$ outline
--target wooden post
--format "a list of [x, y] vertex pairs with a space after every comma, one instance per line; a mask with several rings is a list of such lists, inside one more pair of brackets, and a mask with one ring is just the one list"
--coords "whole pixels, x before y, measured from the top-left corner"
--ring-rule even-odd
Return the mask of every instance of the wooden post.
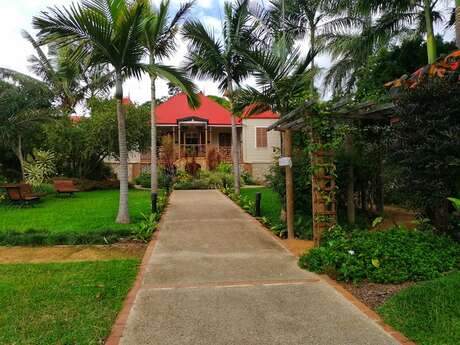
[[206, 157], [205, 156], [207, 164], [208, 166], [208, 170], [209, 168], [209, 162], [207, 161], [208, 159], [208, 126], [206, 123], [205, 132], [205, 143], [206, 147], [205, 145]]
[[181, 126], [179, 122], [178, 127], [178, 138], [179, 136], [178, 141], [178, 160], [182, 159], [181, 158]]
[[262, 196], [260, 192], [257, 192], [255, 196], [255, 217], [261, 217], [261, 198]]
[[[312, 205], [313, 227], [313, 235], [315, 247], [319, 247], [320, 245], [323, 231], [328, 229], [336, 224], [337, 220], [336, 209], [336, 199], [335, 194], [336, 188], [335, 179], [331, 171], [334, 166], [334, 152], [321, 150], [311, 154], [312, 174]], [[313, 131], [311, 135], [313, 143], [320, 144], [321, 142], [317, 134]]]
[[[288, 235], [288, 239], [295, 239], [294, 220], [294, 199], [293, 176], [292, 166], [287, 166], [285, 171], [286, 175], [286, 215]], [[284, 133], [284, 153], [285, 157], [290, 157], [292, 160], [292, 134], [290, 130], [286, 130]]]
[[382, 149], [380, 148], [379, 147], [378, 164], [377, 178], [376, 185], [376, 210], [378, 214], [382, 215], [384, 211], [384, 193], [383, 188], [384, 184], [383, 175], [383, 171], [384, 167], [383, 164]]
[[353, 139], [351, 135], [347, 135], [345, 139], [345, 148], [348, 158], [349, 162], [347, 170], [347, 220], [350, 225], [355, 225], [355, 213], [354, 190], [354, 168], [352, 160], [351, 162], [351, 158], [353, 151]]

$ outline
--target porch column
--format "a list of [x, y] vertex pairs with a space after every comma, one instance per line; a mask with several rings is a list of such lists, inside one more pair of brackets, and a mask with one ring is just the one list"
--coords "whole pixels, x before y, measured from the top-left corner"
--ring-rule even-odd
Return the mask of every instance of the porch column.
[[175, 141], [176, 135], [176, 131], [174, 126], [172, 127], [173, 131], [173, 150], [174, 162], [176, 159], [176, 139]]
[[179, 135], [178, 146], [179, 146], [178, 149], [179, 155], [178, 159], [180, 160], [181, 158], [181, 125], [179, 121], [178, 126], [178, 137]]
[[205, 132], [205, 144], [206, 160], [208, 156], [208, 126], [206, 123]]

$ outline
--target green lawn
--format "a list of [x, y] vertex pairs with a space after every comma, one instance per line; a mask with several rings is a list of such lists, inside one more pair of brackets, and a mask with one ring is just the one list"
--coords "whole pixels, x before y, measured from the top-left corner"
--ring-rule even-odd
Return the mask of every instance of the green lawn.
[[[0, 232], [9, 230], [24, 231], [31, 229], [42, 230], [53, 233], [77, 232], [81, 233], [99, 230], [112, 230], [129, 229], [133, 225], [123, 225], [115, 223], [118, 207], [118, 190], [107, 190], [105, 191], [97, 191], [76, 193], [73, 197], [61, 197], [53, 194], [46, 197], [40, 202], [35, 205], [26, 207], [9, 206], [4, 204], [0, 204]], [[129, 205], [133, 223], [142, 219], [141, 213], [148, 213], [150, 209], [150, 199], [148, 191], [130, 190], [129, 195]]]
[[271, 224], [276, 224], [280, 223], [281, 201], [279, 195], [275, 192], [269, 188], [263, 187], [258, 188], [241, 188], [241, 195], [247, 197], [251, 200], [255, 201], [255, 195], [258, 191], [262, 194], [261, 207], [261, 212], [263, 217], [267, 217], [270, 221]]
[[395, 295], [383, 306], [378, 310], [386, 322], [420, 345], [456, 345], [460, 344], [460, 271], [432, 281], [417, 284]]
[[127, 293], [131, 287], [135, 278], [139, 263], [135, 260], [109, 261], [53, 264], [30, 264], [0, 265], [0, 344], [102, 344], [105, 337], [109, 334], [117, 314]]

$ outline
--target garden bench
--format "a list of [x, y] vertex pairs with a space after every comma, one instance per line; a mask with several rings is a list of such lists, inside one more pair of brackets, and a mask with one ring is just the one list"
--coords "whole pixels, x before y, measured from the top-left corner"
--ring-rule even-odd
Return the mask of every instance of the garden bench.
[[57, 193], [62, 194], [66, 194], [73, 195], [73, 193], [78, 192], [80, 191], [75, 187], [73, 180], [53, 180], [53, 185]]
[[40, 200], [40, 197], [32, 193], [32, 189], [29, 185], [21, 184], [8, 184], [0, 186], [5, 189], [11, 202], [18, 204], [29, 204]]

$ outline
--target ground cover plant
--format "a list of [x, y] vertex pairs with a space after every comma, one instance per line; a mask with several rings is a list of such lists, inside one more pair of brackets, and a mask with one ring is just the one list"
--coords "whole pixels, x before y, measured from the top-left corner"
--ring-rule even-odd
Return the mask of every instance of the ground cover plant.
[[261, 187], [257, 188], [241, 188], [241, 198], [246, 198], [246, 200], [254, 202], [256, 193], [261, 193], [261, 215], [266, 219], [269, 224], [275, 225], [281, 222], [280, 216], [282, 207], [280, 198], [278, 194], [274, 191], [269, 188], [265, 187]]
[[299, 262], [300, 266], [318, 273], [326, 273], [340, 281], [357, 282], [364, 280], [377, 283], [399, 283], [407, 281], [417, 281], [433, 279], [458, 268], [460, 255], [460, 249], [458, 244], [448, 237], [415, 230], [409, 230], [398, 227], [384, 231], [356, 231], [346, 234], [341, 227], [337, 226], [324, 233], [324, 238], [320, 247], [311, 250], [300, 258]]
[[180, 190], [207, 189], [217, 189], [228, 188], [233, 186], [233, 178], [230, 172], [229, 173], [226, 169], [227, 164], [222, 164], [214, 171], [199, 170], [194, 176], [184, 171], [179, 171], [176, 175], [174, 179], [174, 189]]
[[416, 284], [403, 291], [395, 295], [381, 307], [378, 310], [386, 322], [420, 345], [455, 345], [460, 343], [460, 317], [458, 312], [460, 308], [460, 272], [456, 272], [431, 281]]
[[[268, 187], [243, 187], [241, 190], [240, 195], [237, 195], [232, 188], [224, 188], [220, 190], [246, 211], [255, 217], [255, 205], [256, 193], [261, 193], [261, 217], [258, 219], [271, 230], [276, 235], [282, 238], [287, 237], [287, 230], [285, 222], [282, 217], [283, 204], [279, 195], [278, 192]], [[311, 218], [307, 216], [299, 214], [295, 214], [295, 232], [296, 238], [307, 240], [312, 238]]]
[[[119, 224], [114, 221], [118, 205], [118, 190], [106, 190], [104, 191], [80, 192], [71, 197], [58, 196], [53, 194], [45, 196], [40, 202], [33, 206], [23, 207], [12, 206], [5, 203], [0, 204], [0, 245], [20, 245], [39, 244], [44, 245], [61, 244], [112, 243], [117, 241], [122, 237], [135, 237], [142, 224], [148, 222], [147, 216], [150, 212], [150, 200], [148, 191], [130, 190], [130, 206], [133, 224]], [[166, 203], [166, 199], [162, 191], [159, 201], [160, 205], [160, 214]], [[141, 238], [146, 239], [145, 226]]]
[[2, 344], [102, 344], [109, 333], [125, 297], [132, 285], [138, 269], [139, 261], [135, 260], [106, 261], [71, 263], [35, 264], [14, 264], [0, 265], [0, 342]]

